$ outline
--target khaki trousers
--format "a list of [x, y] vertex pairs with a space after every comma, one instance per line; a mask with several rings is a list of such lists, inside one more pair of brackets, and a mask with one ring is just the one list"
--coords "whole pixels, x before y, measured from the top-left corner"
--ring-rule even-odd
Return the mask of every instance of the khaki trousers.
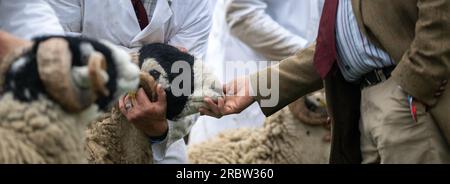
[[361, 147], [363, 158], [363, 163], [404, 164], [431, 163], [431, 164], [450, 163], [450, 149], [443, 136], [430, 114], [426, 110], [425, 106], [416, 102], [417, 110], [417, 121], [413, 120], [409, 105], [407, 95], [393, 80], [390, 79], [377, 85], [362, 89], [360, 133], [361, 131]]

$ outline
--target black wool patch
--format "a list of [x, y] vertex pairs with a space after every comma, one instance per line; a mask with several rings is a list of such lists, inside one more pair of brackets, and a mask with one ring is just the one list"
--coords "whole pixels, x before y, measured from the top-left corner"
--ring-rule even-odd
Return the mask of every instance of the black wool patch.
[[[166, 44], [158, 43], [146, 45], [140, 50], [139, 65], [141, 68], [145, 60], [151, 58], [155, 59], [158, 63], [164, 70], [167, 74], [170, 85], [176, 77], [180, 75], [180, 73], [172, 73], [171, 70], [173, 64], [178, 61], [184, 61], [189, 63], [191, 71], [191, 95], [194, 91], [194, 73], [193, 68], [195, 59], [192, 55], [182, 52], [177, 48]], [[167, 115], [166, 115], [169, 120], [174, 120], [182, 112], [185, 107], [188, 100], [188, 96], [180, 96], [178, 97], [173, 94], [170, 88], [165, 89], [167, 97]], [[149, 71], [150, 75], [157, 79], [160, 77], [160, 74], [154, 71]], [[179, 88], [183, 88], [184, 83], [181, 83]]]
[[[3, 88], [7, 92], [12, 92], [13, 96], [18, 100], [24, 102], [28, 102], [36, 100], [40, 94], [45, 94], [45, 92], [37, 70], [37, 65], [35, 55], [33, 51], [29, 51], [19, 58], [24, 60], [24, 63], [19, 67], [14, 70], [10, 69], [6, 74], [5, 78], [5, 82]], [[11, 67], [15, 65], [13, 64]]]
[[87, 65], [87, 59], [82, 57], [80, 46], [83, 43], [88, 43], [92, 45], [95, 50], [101, 53], [105, 56], [107, 63], [107, 72], [110, 79], [106, 85], [111, 94], [107, 97], [100, 98], [96, 102], [101, 110], [105, 110], [110, 102], [114, 99], [114, 94], [117, 88], [117, 71], [116, 64], [110, 49], [104, 45], [94, 40], [85, 38], [58, 36], [45, 36], [43, 37], [39, 37], [34, 39], [35, 44], [33, 45], [32, 49], [23, 56], [27, 62], [18, 70], [14, 71], [10, 69], [6, 74], [4, 90], [6, 91], [11, 91], [18, 100], [28, 102], [34, 100], [36, 100], [39, 94], [46, 94], [38, 73], [38, 68], [36, 58], [38, 46], [43, 42], [52, 38], [61, 38], [67, 41], [72, 55], [72, 66], [83, 66]]

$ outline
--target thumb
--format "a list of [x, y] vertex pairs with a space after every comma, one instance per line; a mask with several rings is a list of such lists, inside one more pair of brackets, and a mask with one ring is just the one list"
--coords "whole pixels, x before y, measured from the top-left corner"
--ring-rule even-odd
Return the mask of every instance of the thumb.
[[136, 100], [139, 105], [147, 104], [151, 103], [148, 97], [145, 92], [142, 88], [139, 88], [139, 89], [136, 94]]
[[160, 105], [166, 105], [167, 101], [166, 103], [166, 93], [165, 91], [160, 84], [158, 84], [157, 89], [157, 96], [158, 98], [156, 103], [158, 103]]

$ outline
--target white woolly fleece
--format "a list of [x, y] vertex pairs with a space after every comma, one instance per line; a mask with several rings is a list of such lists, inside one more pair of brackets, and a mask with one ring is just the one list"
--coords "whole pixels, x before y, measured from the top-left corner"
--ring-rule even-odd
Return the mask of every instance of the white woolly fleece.
[[126, 93], [131, 89], [136, 89], [139, 85], [139, 74], [140, 70], [138, 66], [135, 64], [131, 62], [131, 56], [124, 50], [112, 44], [107, 41], [99, 41], [103, 44], [110, 48], [112, 52], [116, 66], [116, 70], [118, 75], [117, 88], [115, 95], [114, 93], [114, 98], [117, 99], [122, 95]]
[[15, 99], [11, 93], [6, 93], [0, 100], [0, 131], [0, 163], [9, 163], [18, 164], [25, 163], [29, 164], [40, 163], [56, 164], [75, 163], [87, 163], [84, 147], [84, 132], [89, 122], [93, 120], [97, 115], [96, 107], [92, 107], [83, 113], [75, 115], [67, 113], [58, 105], [45, 97], [40, 96], [38, 100], [28, 103], [21, 102]]

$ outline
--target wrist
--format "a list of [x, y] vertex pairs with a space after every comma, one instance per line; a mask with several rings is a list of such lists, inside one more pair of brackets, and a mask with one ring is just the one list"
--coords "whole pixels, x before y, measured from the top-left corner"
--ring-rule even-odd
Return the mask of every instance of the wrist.
[[153, 140], [153, 138], [156, 139], [158, 139], [167, 135], [168, 129], [168, 124], [167, 120], [163, 119], [165, 120], [154, 121], [149, 124], [153, 125], [148, 127], [150, 128], [145, 129], [144, 132], [146, 135], [147, 136]]
[[151, 136], [147, 135], [147, 136], [149, 139], [151, 144], [163, 142], [166, 138], [168, 134], [168, 131], [170, 130], [167, 129], [164, 134], [163, 134], [159, 136]]

